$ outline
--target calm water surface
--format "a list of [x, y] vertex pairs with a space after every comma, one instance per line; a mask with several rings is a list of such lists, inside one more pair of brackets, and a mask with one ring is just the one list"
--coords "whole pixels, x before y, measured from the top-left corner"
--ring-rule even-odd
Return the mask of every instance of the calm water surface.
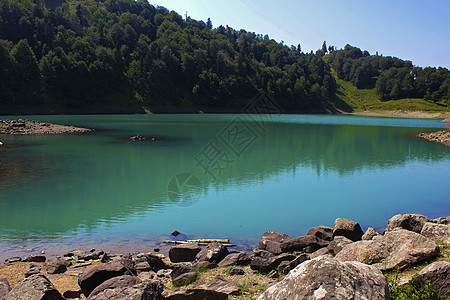
[[[311, 226], [324, 225], [332, 226], [336, 217], [344, 217], [358, 221], [364, 227], [382, 228], [393, 214], [414, 212], [434, 217], [450, 215], [450, 148], [415, 138], [416, 132], [437, 130], [446, 126], [437, 120], [314, 115], [249, 115], [118, 115], [86, 116], [30, 116], [26, 118], [48, 122], [96, 128], [96, 133], [72, 135], [38, 136], [0, 136], [4, 145], [0, 151], [0, 259], [49, 249], [57, 244], [67, 247], [98, 245], [106, 248], [118, 245], [131, 250], [150, 246], [154, 242], [169, 237], [174, 228], [192, 237], [229, 238], [234, 242], [253, 244], [267, 230], [281, 231], [294, 236], [305, 234]], [[155, 137], [155, 141], [131, 142], [126, 138], [135, 135]]]

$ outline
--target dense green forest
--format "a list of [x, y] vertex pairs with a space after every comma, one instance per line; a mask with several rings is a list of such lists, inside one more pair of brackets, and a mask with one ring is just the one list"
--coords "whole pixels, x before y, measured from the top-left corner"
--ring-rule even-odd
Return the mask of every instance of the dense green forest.
[[150, 108], [239, 109], [260, 92], [271, 95], [285, 111], [329, 111], [336, 107], [343, 109], [350, 108], [337, 105], [337, 84], [331, 72], [334, 68], [340, 78], [350, 81], [358, 88], [376, 88], [381, 100], [395, 99], [407, 97], [423, 98], [448, 106], [450, 91], [450, 74], [448, 69], [423, 68], [415, 67], [410, 62], [390, 57], [372, 56], [367, 52], [348, 45], [340, 51], [325, 45], [315, 53], [303, 53], [300, 45], [288, 46], [262, 35], [222, 26], [214, 28], [210, 19], [206, 22], [185, 18], [160, 6], [155, 7], [144, 0], [69, 0], [64, 2], [57, 0], [0, 0], [0, 105], [78, 108], [83, 107], [132, 106], [145, 106]]

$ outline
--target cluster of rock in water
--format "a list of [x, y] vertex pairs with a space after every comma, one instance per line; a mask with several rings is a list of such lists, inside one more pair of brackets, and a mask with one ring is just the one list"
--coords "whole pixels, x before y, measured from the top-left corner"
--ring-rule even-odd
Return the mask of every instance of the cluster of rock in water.
[[32, 120], [19, 119], [17, 120], [0, 120], [0, 134], [28, 135], [33, 134], [50, 134], [73, 133], [81, 133], [94, 131], [92, 129], [82, 128], [71, 126], [56, 125]]
[[[169, 259], [160, 254], [146, 253], [135, 255], [121, 255], [111, 256], [100, 250], [92, 250], [90, 254], [79, 250], [67, 254], [62, 258], [49, 259], [44, 266], [48, 274], [76, 272], [76, 266], [90, 260], [101, 261], [98, 265], [78, 274], [79, 291], [66, 291], [62, 296], [40, 271], [39, 266], [31, 266], [24, 280], [10, 292], [8, 282], [0, 278], [0, 299], [53, 299], [78, 298], [82, 294], [91, 299], [228, 299], [229, 295], [239, 293], [240, 289], [236, 284], [219, 277], [208, 283], [203, 283], [188, 289], [182, 287], [196, 281], [198, 269], [226, 267], [229, 275], [244, 275], [243, 266], [249, 265], [252, 270], [274, 277], [284, 274], [284, 278], [267, 289], [258, 299], [390, 299], [387, 281], [382, 271], [408, 268], [437, 256], [442, 248], [435, 241], [450, 244], [450, 217], [433, 220], [425, 216], [416, 214], [397, 215], [390, 219], [384, 234], [380, 234], [370, 227], [364, 234], [359, 224], [353, 221], [339, 218], [335, 221], [334, 228], [322, 226], [311, 228], [307, 235], [293, 238], [283, 233], [268, 231], [260, 237], [258, 248], [252, 254], [231, 250], [219, 243], [212, 243], [202, 248], [198, 244], [188, 243], [174, 246], [169, 250]], [[418, 273], [417, 282], [424, 285], [427, 280], [438, 294], [450, 296], [450, 261], [438, 261], [429, 265]], [[43, 256], [28, 257], [29, 262], [46, 260]], [[163, 290], [166, 283], [181, 287], [174, 290]], [[69, 268], [74, 257], [79, 261]]]

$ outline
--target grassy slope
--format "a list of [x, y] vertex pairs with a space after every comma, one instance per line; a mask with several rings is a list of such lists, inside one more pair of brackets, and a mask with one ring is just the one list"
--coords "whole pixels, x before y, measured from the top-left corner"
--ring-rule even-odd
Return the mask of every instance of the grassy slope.
[[437, 112], [449, 112], [450, 108], [448, 107], [441, 106], [423, 99], [401, 99], [381, 102], [375, 92], [375, 89], [358, 89], [351, 83], [338, 78], [337, 74], [333, 69], [332, 71], [333, 75], [338, 85], [337, 98], [346, 103], [356, 112], [364, 111], [364, 109], [371, 111], [386, 111], [401, 110], [414, 111]]

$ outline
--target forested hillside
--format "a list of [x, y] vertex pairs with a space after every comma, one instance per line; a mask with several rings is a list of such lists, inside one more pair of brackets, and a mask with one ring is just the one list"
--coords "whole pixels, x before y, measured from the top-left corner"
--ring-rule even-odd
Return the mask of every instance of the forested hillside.
[[162, 7], [156, 7], [143, 0], [68, 0], [61, 4], [60, 0], [47, 0], [47, 7], [43, 0], [0, 0], [0, 105], [51, 107], [80, 108], [137, 105], [151, 108], [239, 109], [260, 92], [268, 93], [285, 111], [331, 111], [337, 106], [342, 109], [349, 108], [336, 103], [336, 84], [330, 66], [337, 70], [339, 77], [353, 82], [358, 88], [376, 86], [382, 100], [406, 97], [423, 97], [442, 104], [449, 99], [449, 73], [447, 69], [416, 68], [409, 62], [393, 58], [374, 56], [350, 46], [336, 52], [332, 46], [326, 60], [327, 48], [311, 53], [303, 53], [300, 46], [288, 46], [261, 35], [221, 26], [215, 28], [209, 19], [206, 23], [181, 16]]
[[406, 61], [393, 57], [385, 57], [377, 55], [371, 55], [366, 51], [362, 51], [358, 48], [346, 45], [344, 49], [336, 51], [331, 51], [328, 60], [337, 73], [340, 78], [350, 82], [359, 89], [375, 88], [376, 93], [382, 101], [406, 98], [421, 98], [445, 105], [449, 105], [450, 93], [450, 71], [445, 68], [434, 68], [430, 67], [424, 68], [414, 66], [411, 61]]

